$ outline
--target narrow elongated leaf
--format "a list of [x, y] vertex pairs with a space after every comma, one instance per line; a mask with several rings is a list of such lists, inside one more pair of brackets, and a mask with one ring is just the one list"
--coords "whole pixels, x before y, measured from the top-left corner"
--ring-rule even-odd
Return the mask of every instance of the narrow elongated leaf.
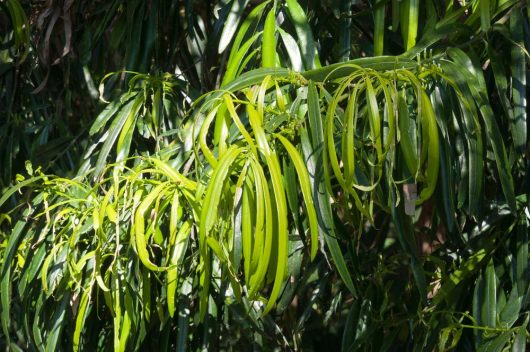
[[275, 67], [276, 49], [276, 39], [275, 35], [276, 29], [276, 19], [275, 8], [273, 7], [269, 12], [266, 18], [264, 28], [262, 46], [262, 67]]
[[488, 0], [480, 0], [479, 3], [480, 8], [481, 26], [481, 30], [485, 32], [488, 31], [491, 25], [490, 3], [490, 1]]
[[319, 221], [319, 229], [320, 237], [324, 239], [339, 273], [349, 290], [355, 295], [356, 291], [338, 242], [335, 235], [335, 227], [332, 215], [330, 199], [327, 193], [323, 174], [321, 168], [316, 166], [325, 163], [323, 150], [324, 144], [324, 137], [322, 125], [322, 120], [320, 112], [320, 100], [314, 83], [310, 82], [308, 88], [308, 111], [309, 123], [311, 134], [311, 140], [302, 133], [302, 143], [304, 156], [307, 164], [313, 191], [313, 196]]
[[[114, 101], [107, 105], [103, 111], [99, 114], [89, 130], [89, 134], [92, 135], [99, 132], [108, 121], [124, 104], [120, 101]], [[130, 98], [130, 96], [128, 100], [127, 98], [124, 102], [125, 104]]]
[[259, 149], [263, 155], [270, 173], [274, 195], [276, 215], [277, 232], [276, 232], [278, 243], [273, 247], [276, 251], [276, 273], [274, 277], [274, 284], [267, 303], [264, 310], [264, 315], [273, 307], [280, 293], [280, 290], [283, 283], [286, 269], [288, 252], [287, 209], [287, 203], [281, 173], [280, 164], [276, 153], [269, 145], [264, 131], [261, 124], [264, 118], [260, 118], [259, 114], [250, 104], [248, 107], [249, 120], [255, 136]]
[[[505, 305], [499, 313], [499, 321], [501, 325], [504, 325], [510, 328], [512, 327], [519, 317], [519, 313], [520, 313], [523, 296], [519, 294], [517, 289], [518, 288], [514, 287], [511, 292], [508, 300]], [[496, 310], [499, 311], [499, 309]]]
[[400, 140], [399, 145], [406, 164], [411, 175], [414, 176], [418, 173], [419, 159], [417, 146], [416, 125], [414, 120], [410, 118], [408, 107], [406, 103], [404, 94], [400, 94], [398, 101], [399, 120]]
[[[451, 49], [449, 52], [459, 66], [454, 67], [460, 67], [459, 74], [464, 75], [467, 79], [473, 96], [477, 102], [493, 149], [502, 188], [507, 201], [513, 212], [516, 208], [513, 180], [510, 170], [506, 151], [502, 137], [493, 112], [489, 103], [486, 86], [483, 76], [475, 67], [470, 59], [466, 56], [464, 52], [459, 49]], [[472, 77], [476, 78], [472, 81], [468, 80]], [[477, 84], [472, 84], [472, 82], [477, 82]]]
[[497, 278], [495, 272], [495, 268], [491, 259], [484, 273], [484, 287], [483, 285], [484, 292], [482, 296], [484, 297], [481, 308], [481, 315], [484, 324], [490, 327], [495, 327], [497, 322]]
[[309, 25], [305, 12], [300, 5], [297, 0], [286, 0], [287, 7], [287, 11], [292, 21], [296, 31], [300, 48], [306, 69], [312, 69], [321, 67], [320, 62], [313, 37], [312, 29]]
[[504, 111], [510, 122], [510, 129], [516, 148], [520, 148], [522, 144], [520, 138], [522, 132], [516, 127], [517, 120], [514, 119], [514, 112], [512, 107], [508, 98], [509, 89], [508, 85], [508, 81], [506, 76], [504, 63], [502, 57], [498, 55], [492, 46], [488, 46], [488, 55], [490, 59], [491, 65], [495, 80], [495, 83], [501, 104], [504, 110]]
[[381, 162], [383, 156], [382, 143], [381, 126], [381, 122], [377, 100], [375, 92], [371, 82], [370, 78], [365, 79], [366, 87], [366, 97], [368, 109], [368, 114], [371, 133], [371, 137], [372, 141], [375, 145], [377, 153], [377, 158], [378, 162]]
[[167, 299], [168, 309], [171, 317], [173, 317], [175, 310], [175, 301], [178, 282], [178, 272], [184, 260], [184, 256], [187, 246], [192, 227], [191, 221], [189, 220], [183, 223], [176, 236], [175, 242], [170, 259], [168, 271], [167, 272]]
[[30, 185], [41, 179], [45, 178], [47, 176], [36, 176], [38, 177], [34, 177], [24, 180], [9, 188], [5, 191], [4, 190], [1, 198], [0, 196], [0, 207], [14, 194], [22, 188]]
[[464, 75], [456, 70], [454, 65], [448, 65], [443, 69], [451, 76], [445, 79], [452, 85], [453, 89], [457, 90], [455, 94], [451, 96], [453, 114], [457, 122], [462, 125], [467, 144], [467, 168], [464, 168], [462, 175], [468, 174], [467, 180], [462, 180], [463, 184], [468, 188], [468, 208], [470, 213], [475, 216], [478, 215], [481, 204], [480, 194], [482, 194], [484, 171], [484, 166], [483, 162], [484, 156], [481, 127], [477, 115], [477, 111], [473, 101], [469, 101], [468, 97], [472, 94], [469, 88], [465, 83]]
[[233, 0], [230, 10], [224, 22], [224, 26], [219, 41], [218, 52], [220, 53], [224, 52], [232, 40], [233, 37], [236, 32], [242, 14], [247, 5], [249, 0]]
[[339, 54], [341, 58], [341, 61], [346, 61], [350, 59], [351, 47], [351, 25], [352, 21], [350, 16], [352, 12], [351, 9], [352, 6], [355, 2], [355, 0], [340, 0], [340, 10], [343, 15], [341, 19], [340, 26], [339, 39], [340, 49]]
[[134, 238], [137, 252], [142, 263], [149, 269], [155, 271], [163, 271], [165, 268], [157, 266], [150, 260], [147, 245], [145, 231], [145, 214], [155, 200], [157, 198], [163, 193], [168, 186], [166, 183], [162, 183], [152, 190], [139, 205], [134, 216]]
[[423, 141], [426, 141], [425, 146], [428, 148], [422, 148], [423, 150], [427, 149], [427, 167], [425, 173], [425, 179], [426, 186], [421, 191], [418, 201], [419, 204], [432, 196], [437, 183], [439, 168], [439, 145], [438, 128], [431, 103], [425, 91], [421, 91], [422, 116], [422, 123]]
[[56, 308], [54, 309], [54, 313], [49, 322], [49, 334], [46, 339], [45, 352], [52, 352], [57, 351], [58, 347], [57, 344], [59, 340], [63, 330], [64, 326], [64, 321], [65, 317], [69, 299], [69, 295], [65, 294], [60, 301], [56, 304]]
[[132, 323], [131, 319], [132, 319], [133, 315], [132, 300], [132, 295], [126, 289], [124, 296], [124, 304], [125, 308], [123, 316], [121, 328], [120, 330], [119, 347], [118, 352], [125, 352], [127, 348], [127, 341], [129, 340]]
[[296, 71], [302, 71], [304, 68], [304, 66], [300, 50], [294, 38], [288, 33], [279, 27], [278, 28], [279, 33], [285, 47], [291, 63], [291, 68]]
[[96, 177], [99, 177], [105, 167], [105, 164], [110, 153], [111, 149], [122, 130], [127, 120], [134, 119], [140, 108], [143, 101], [142, 95], [138, 94], [134, 100], [129, 101], [120, 111], [111, 124], [108, 131], [107, 130], [108, 135], [99, 153], [99, 155], [95, 165], [94, 173]]
[[23, 230], [26, 224], [24, 221], [18, 221], [10, 235], [6, 250], [2, 259], [1, 284], [1, 288], [0, 292], [1, 296], [2, 310], [1, 314], [3, 330], [9, 344], [10, 311], [11, 305], [11, 262], [15, 254], [15, 252], [19, 244], [24, 233]]
[[[227, 63], [227, 73], [229, 70], [237, 72], [237, 67], [241, 66], [241, 62], [248, 51], [251, 45], [260, 34], [256, 33], [251, 36], [254, 40], [247, 40], [244, 45], [248, 46], [244, 50], [241, 48], [241, 44], [246, 37], [250, 36], [249, 30], [252, 24], [260, 18], [263, 12], [263, 9], [271, 2], [268, 0], [263, 2], [254, 8], [245, 19], [241, 25], [234, 40]], [[235, 77], [234, 73], [229, 77], [224, 76], [221, 86], [225, 85]], [[238, 2], [243, 0], [234, 0]]]
[[241, 216], [241, 227], [242, 247], [242, 251], [244, 262], [244, 272], [247, 283], [250, 281], [250, 277], [252, 256], [252, 237], [253, 218], [251, 208], [251, 206], [253, 211], [253, 207], [252, 202], [255, 198], [255, 197], [249, 184], [249, 182], [245, 182], [242, 195]]
[[249, 297], [253, 297], [257, 290], [262, 287], [272, 254], [272, 247], [273, 233], [275, 230], [274, 225], [272, 220], [274, 216], [273, 212], [272, 197], [269, 190], [268, 183], [263, 170], [256, 160], [252, 160], [251, 165], [256, 182], [256, 229], [254, 248], [252, 255], [251, 270], [255, 271], [251, 277], [250, 284]]
[[161, 172], [165, 176], [173, 182], [183, 186], [186, 189], [190, 191], [195, 191], [197, 188], [197, 183], [183, 175], [174, 169], [167, 163], [157, 158], [148, 158]]
[[499, 352], [503, 351], [505, 347], [509, 342], [512, 336], [512, 332], [510, 331], [505, 331], [496, 337], [492, 338], [480, 346], [478, 349], [485, 352]]
[[510, 18], [510, 30], [514, 43], [511, 50], [512, 95], [513, 99], [513, 119], [511, 122], [512, 133], [515, 146], [519, 151], [525, 150], [527, 142], [527, 110], [526, 87], [526, 58], [522, 48], [524, 48], [523, 33], [523, 17], [520, 9], [515, 9]]
[[188, 329], [190, 325], [189, 322], [189, 302], [183, 301], [179, 306], [178, 329], [177, 342], [176, 346], [176, 350], [185, 352], [187, 349]]
[[218, 206], [223, 190], [223, 185], [227, 176], [237, 157], [242, 153], [243, 149], [232, 146], [226, 152], [220, 160], [218, 166], [214, 171], [211, 178], [204, 198], [202, 210], [200, 216], [199, 231], [200, 259], [201, 263], [200, 278], [201, 289], [200, 298], [200, 315], [201, 321], [206, 315], [208, 306], [208, 302], [210, 279], [210, 255], [207, 244], [207, 237], [213, 225], [218, 218], [216, 214], [218, 210]]
[[241, 63], [247, 54], [251, 47], [256, 41], [260, 37], [260, 33], [256, 33], [243, 44], [235, 54], [233, 58], [228, 61], [227, 67], [221, 86], [226, 88], [226, 85], [234, 79], [241, 68]]
[[81, 334], [82, 333], [87, 314], [87, 310], [89, 302], [90, 302], [91, 288], [82, 293], [80, 301], [78, 308], [76, 320], [74, 333], [72, 342], [74, 352], [79, 350]]
[[486, 242], [484, 247], [462, 262], [458, 269], [453, 272], [444, 282], [434, 299], [434, 303], [437, 304], [446, 298], [450, 300], [450, 296], [458, 285], [470, 277], [470, 275], [479, 270], [484, 259], [487, 258], [487, 254], [491, 251], [493, 246], [491, 242]]
[[[401, 209], [395, 206], [394, 205], [391, 209], [397, 235], [402, 247], [410, 257], [411, 270], [416, 282], [416, 286], [419, 292], [422, 302], [427, 303], [427, 285], [425, 277], [425, 273], [420, 261], [419, 260], [414, 238], [413, 235], [412, 222], [410, 217], [405, 216]], [[396, 205], [396, 196], [395, 191], [392, 190], [392, 203]]]
[[236, 276], [236, 272], [228, 256], [227, 251], [223, 247], [216, 239], [212, 237], [207, 237], [207, 244], [212, 250], [215, 254], [228, 269], [228, 277], [230, 281], [233, 291], [235, 297], [239, 302], [241, 299], [241, 288], [238, 280]]
[[311, 240], [311, 260], [313, 260], [316, 255], [318, 247], [318, 223], [315, 209], [312, 197], [312, 193], [309, 175], [302, 158], [296, 149], [287, 139], [280, 135], [276, 135], [288, 152], [295, 166], [298, 176], [302, 193], [306, 207], [307, 215], [310, 226]]
[[524, 295], [528, 288], [529, 280], [528, 246], [529, 240], [528, 233], [529, 225], [526, 216], [519, 216], [519, 222], [516, 229], [515, 246], [515, 260], [513, 264], [514, 277], [519, 295]]
[[418, 21], [420, 0], [404, 0], [401, 4], [400, 9], [401, 19], [400, 24], [404, 41], [405, 50], [407, 51], [414, 47], [416, 43], [416, 39], [418, 30]]
[[378, 56], [383, 54], [384, 44], [385, 19], [385, 1], [381, 0], [376, 0], [375, 4], [374, 13], [374, 56]]
[[513, 352], [521, 352], [526, 351], [527, 333], [526, 329], [527, 331], [526, 324], [517, 329], [517, 333], [511, 350]]

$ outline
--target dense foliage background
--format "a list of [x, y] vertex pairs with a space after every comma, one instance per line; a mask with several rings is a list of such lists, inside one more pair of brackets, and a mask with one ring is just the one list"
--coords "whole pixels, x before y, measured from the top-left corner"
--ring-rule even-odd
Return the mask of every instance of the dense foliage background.
[[530, 3], [522, 0], [324, 0], [227, 0], [217, 1], [163, 0], [47, 1], [0, 0], [0, 314], [1, 320], [0, 347], [11, 350], [230, 350], [525, 351], [528, 336], [530, 275], [528, 249], [529, 219], [527, 81], [530, 41]]

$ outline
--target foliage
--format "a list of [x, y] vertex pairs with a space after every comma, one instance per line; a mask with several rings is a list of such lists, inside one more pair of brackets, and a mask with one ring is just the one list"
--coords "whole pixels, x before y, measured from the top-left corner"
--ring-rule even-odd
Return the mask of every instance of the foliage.
[[527, 83], [530, 7], [524, 1], [296, 1], [119, 1], [50, 1], [43, 4], [18, 0], [0, 0], [0, 125], [0, 149], [2, 164], [0, 207], [0, 314], [2, 325], [0, 345], [13, 350], [243, 349], [322, 350], [525, 350], [529, 317], [528, 194]]

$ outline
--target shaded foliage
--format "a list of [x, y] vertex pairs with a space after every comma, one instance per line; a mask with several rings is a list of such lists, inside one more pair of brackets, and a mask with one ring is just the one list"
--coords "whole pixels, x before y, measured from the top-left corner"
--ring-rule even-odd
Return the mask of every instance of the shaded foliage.
[[176, 350], [402, 350], [525, 350], [528, 333], [528, 168], [527, 83], [530, 8], [525, 1], [422, 1], [410, 0], [246, 1], [46, 1], [0, 0], [0, 188], [0, 287], [1, 347], [17, 350], [126, 350], [131, 349]]

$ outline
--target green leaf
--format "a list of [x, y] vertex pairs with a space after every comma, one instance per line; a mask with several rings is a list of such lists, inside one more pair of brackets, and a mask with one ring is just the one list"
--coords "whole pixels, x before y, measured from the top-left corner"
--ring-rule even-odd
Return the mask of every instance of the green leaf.
[[287, 54], [289, 57], [291, 64], [291, 68], [295, 71], [301, 72], [304, 68], [302, 57], [298, 46], [294, 38], [288, 33], [279, 27], [278, 28], [279, 33], [286, 50]]
[[316, 212], [313, 201], [312, 192], [308, 171], [302, 158], [296, 149], [287, 139], [280, 135], [276, 135], [276, 136], [284, 146], [289, 154], [295, 166], [298, 176], [303, 197], [305, 202], [311, 237], [311, 260], [315, 259], [318, 247], [318, 224]]
[[439, 160], [439, 144], [438, 129], [432, 105], [426, 93], [422, 89], [420, 100], [421, 98], [422, 126], [422, 139], [424, 143], [422, 150], [427, 149], [427, 166], [425, 172], [425, 185], [421, 191], [417, 202], [420, 203], [430, 198], [434, 191], [437, 183], [440, 163]]
[[255, 159], [251, 159], [251, 166], [253, 173], [256, 186], [256, 220], [253, 253], [252, 251], [251, 271], [254, 271], [249, 283], [249, 297], [253, 298], [256, 291], [262, 287], [269, 264], [271, 258], [273, 233], [275, 231], [273, 221], [273, 211], [272, 200], [269, 189], [267, 180], [265, 176], [264, 171], [260, 164]]
[[462, 171], [463, 175], [468, 174], [467, 180], [462, 180], [464, 184], [468, 187], [468, 208], [471, 215], [477, 216], [481, 205], [481, 197], [484, 179], [484, 165], [483, 161], [484, 157], [481, 126], [478, 120], [475, 103], [469, 99], [472, 94], [466, 82], [464, 73], [460, 72], [458, 67], [451, 63], [447, 64], [443, 62], [443, 69], [449, 76], [442, 76], [453, 88], [455, 94], [451, 96], [451, 105], [454, 116], [458, 124], [462, 126], [463, 131], [467, 145], [467, 151], [466, 155], [467, 163]]
[[288, 250], [287, 204], [285, 192], [282, 179], [281, 169], [277, 154], [269, 145], [261, 123], [263, 119], [255, 109], [251, 105], [247, 105], [247, 109], [249, 117], [249, 121], [255, 136], [260, 151], [266, 161], [270, 174], [274, 197], [276, 214], [275, 218], [277, 242], [273, 248], [276, 252], [276, 272], [273, 287], [263, 313], [266, 314], [274, 305], [279, 295], [283, 283], [286, 270]]
[[477, 251], [467, 259], [463, 260], [458, 269], [451, 273], [447, 279], [443, 280], [441, 287], [434, 299], [434, 304], [438, 304], [445, 299], [451, 301], [451, 297], [449, 297], [454, 291], [456, 287], [466, 280], [470, 278], [473, 273], [480, 269], [483, 261], [491, 251], [493, 244], [490, 242], [486, 242], [481, 249]]
[[374, 56], [379, 56], [383, 54], [384, 42], [385, 20], [385, 1], [381, 0], [376, 0], [375, 4], [374, 13]]
[[359, 319], [361, 304], [360, 300], [355, 300], [349, 310], [345, 324], [345, 326], [342, 338], [342, 352], [350, 351], [355, 342], [357, 330], [357, 326]]
[[519, 317], [520, 312], [523, 299], [523, 295], [518, 293], [517, 287], [514, 287], [511, 292], [508, 300], [505, 305], [502, 309], [499, 314], [499, 320], [501, 324], [511, 328], [516, 321]]
[[207, 239], [212, 227], [218, 219], [217, 213], [218, 211], [218, 205], [222, 195], [223, 187], [225, 181], [235, 161], [243, 151], [243, 148], [238, 148], [232, 145], [225, 153], [219, 162], [212, 175], [207, 187], [200, 216], [199, 229], [200, 261], [200, 284], [201, 288], [200, 299], [200, 315], [201, 321], [206, 315], [208, 304], [210, 277], [210, 255], [207, 244]]
[[512, 133], [515, 146], [519, 151], [525, 151], [527, 142], [527, 113], [526, 90], [526, 58], [524, 50], [523, 17], [520, 9], [515, 8], [510, 17], [510, 30], [514, 43], [511, 49], [511, 67], [513, 110], [513, 119], [511, 122]]
[[400, 22], [405, 49], [407, 51], [414, 47], [416, 44], [416, 40], [418, 29], [418, 23], [419, 7], [420, 3], [419, 0], [405, 0], [401, 2], [400, 10], [401, 18]]
[[512, 352], [521, 352], [526, 351], [527, 333], [527, 328], [525, 323], [524, 325], [518, 328], [517, 331], [512, 347]]
[[48, 321], [48, 328], [49, 334], [46, 339], [45, 352], [54, 352], [58, 350], [59, 346], [56, 345], [60, 339], [61, 334], [65, 324], [65, 316], [70, 296], [66, 293], [59, 302], [56, 302], [54, 312], [52, 316], [50, 321]]
[[227, 48], [236, 32], [241, 16], [249, 1], [250, 0], [233, 0], [230, 10], [224, 22], [224, 26], [219, 40], [218, 53], [222, 53]]
[[489, 103], [486, 85], [482, 73], [473, 64], [464, 52], [459, 49], [452, 48], [449, 51], [450, 56], [454, 59], [460, 75], [464, 75], [470, 88], [471, 92], [479, 107], [494, 154], [501, 183], [502, 188], [507, 201], [512, 211], [516, 211], [516, 205], [514, 191], [514, 186], [506, 151], [502, 137], [493, 112]]
[[499, 352], [503, 351], [505, 347], [509, 342], [512, 336], [512, 332], [510, 331], [505, 331], [496, 337], [489, 340], [481, 345], [477, 348], [481, 351], [488, 352]]
[[480, 0], [479, 3], [480, 8], [481, 24], [481, 30], [485, 32], [487, 32], [489, 29], [491, 25], [490, 3], [490, 1], [488, 0]]
[[212, 237], [208, 237], [207, 240], [208, 245], [220, 260], [228, 269], [228, 275], [233, 291], [234, 297], [235, 295], [236, 300], [241, 301], [241, 286], [237, 278], [235, 269], [232, 264], [227, 254], [228, 254], [226, 250], [216, 239]]
[[0, 291], [2, 307], [1, 317], [3, 330], [9, 344], [10, 339], [9, 326], [10, 326], [11, 290], [11, 264], [17, 248], [24, 234], [23, 230], [26, 226], [26, 221], [18, 221], [12, 231], [9, 237], [9, 240], [2, 259], [1, 282], [1, 290]]
[[263, 38], [262, 45], [262, 67], [275, 67], [276, 49], [276, 38], [275, 34], [276, 30], [276, 21], [275, 6], [269, 12], [266, 18], [264, 26]]
[[392, 0], [391, 6], [392, 12], [392, 24], [391, 31], [396, 32], [399, 26], [400, 22], [400, 0]]
[[81, 334], [83, 330], [87, 315], [88, 304], [90, 303], [90, 297], [92, 289], [92, 285], [90, 287], [82, 292], [77, 312], [77, 315], [75, 324], [75, 328], [72, 340], [73, 348], [74, 351], [78, 351], [80, 346], [80, 342]]
[[416, 127], [415, 121], [410, 117], [404, 94], [400, 94], [398, 98], [398, 106], [399, 116], [398, 120], [400, 135], [399, 145], [406, 164], [410, 174], [413, 176], [417, 175], [419, 164], [419, 159], [417, 146]]
[[308, 22], [306, 14], [300, 5], [297, 0], [286, 0], [287, 8], [287, 12], [292, 21], [296, 31], [300, 48], [306, 69], [312, 69], [321, 67], [313, 36], [312, 30]]
[[[262, 16], [264, 8], [271, 2], [267, 0], [256, 6], [245, 19], [238, 30], [227, 61], [227, 73], [230, 68], [230, 70], [236, 72], [242, 61], [249, 49], [251, 44], [259, 37], [260, 33], [256, 33], [251, 37], [254, 39], [245, 41], [246, 49], [241, 48], [241, 44], [246, 36], [252, 24]], [[235, 77], [235, 73], [233, 73], [227, 79], [226, 72], [221, 85], [222, 87]], [[242, 0], [234, 0], [238, 2]]]
[[[491, 66], [493, 72], [498, 95], [503, 109], [510, 122], [510, 129], [515, 146], [519, 149], [523, 146], [521, 138], [523, 132], [517, 128], [516, 124], [518, 121], [514, 119], [514, 114], [513, 109], [508, 98], [508, 82], [505, 71], [505, 66], [502, 57], [499, 56], [491, 45], [488, 45], [488, 57], [490, 58]], [[524, 133], [526, 133], [525, 129]]]
[[482, 295], [484, 298], [482, 303], [481, 312], [481, 316], [485, 325], [491, 327], [495, 327], [497, 322], [497, 278], [495, 272], [495, 268], [491, 259], [488, 264], [484, 273], [484, 285], [483, 287], [484, 291]]
[[184, 255], [188, 244], [188, 240], [192, 229], [192, 222], [190, 220], [184, 222], [177, 233], [175, 243], [170, 257], [169, 266], [167, 273], [167, 303], [170, 316], [173, 317], [175, 310], [175, 301], [178, 282], [178, 273], [182, 265], [185, 258]]
[[340, 49], [339, 54], [341, 58], [341, 61], [346, 61], [350, 59], [351, 49], [351, 27], [352, 21], [351, 17], [352, 13], [351, 9], [352, 5], [357, 1], [354, 0], [340, 0], [340, 11], [342, 15], [343, 13], [340, 23], [339, 41]]
[[[128, 102], [120, 111], [106, 132], [106, 139], [99, 153], [99, 155], [95, 165], [94, 176], [99, 178], [106, 165], [107, 159], [113, 145], [120, 134], [122, 134], [126, 121], [130, 121], [129, 127], [133, 123], [137, 116], [137, 114], [143, 102], [143, 94], [138, 93], [136, 97]], [[128, 145], [130, 145], [130, 136], [125, 135], [121, 138], [122, 142], [118, 151], [118, 155], [125, 156], [128, 152]], [[123, 143], [126, 139], [129, 143], [123, 144]]]
[[133, 92], [128, 92], [121, 98], [123, 99], [113, 101], [105, 107], [105, 109], [99, 114], [89, 130], [89, 134], [93, 135], [99, 132], [105, 125], [110, 119], [113, 116], [122, 108], [129, 103], [134, 96]]
[[260, 36], [260, 33], [256, 33], [244, 43], [234, 55], [228, 62], [226, 71], [221, 84], [222, 87], [226, 88], [226, 85], [232, 81], [237, 77], [237, 74], [241, 68], [241, 63], [244, 58], [247, 54], [252, 45], [253, 45]]
[[324, 135], [320, 110], [320, 100], [314, 82], [309, 82], [307, 97], [309, 124], [311, 136], [311, 142], [306, 133], [302, 133], [302, 146], [305, 160], [307, 164], [313, 191], [313, 197], [316, 207], [317, 216], [319, 220], [319, 230], [320, 238], [324, 238], [339, 274], [347, 287], [352, 294], [356, 295], [356, 290], [349, 272], [340, 247], [335, 234], [335, 226], [332, 214], [330, 199], [327, 193], [324, 177], [322, 169], [316, 165], [322, 165], [326, 167], [323, 150], [324, 146]]
[[515, 281], [519, 295], [525, 295], [528, 289], [529, 279], [529, 274], [528, 270], [529, 266], [528, 259], [528, 234], [529, 224], [526, 215], [520, 214], [516, 228], [516, 234], [514, 239], [515, 245], [512, 252], [515, 259], [512, 263], [513, 281]]
[[22, 181], [4, 191], [1, 192], [3, 193], [0, 199], [0, 207], [14, 194], [18, 191], [22, 189], [22, 188], [33, 184], [37, 181], [46, 178], [46, 176], [36, 176], [38, 177], [33, 177]]
[[144, 266], [153, 271], [161, 271], [166, 270], [166, 268], [157, 266], [150, 260], [147, 245], [145, 231], [145, 214], [153, 202], [166, 191], [168, 184], [166, 183], [161, 183], [150, 192], [141, 202], [136, 210], [134, 217], [134, 241], [138, 256]]

